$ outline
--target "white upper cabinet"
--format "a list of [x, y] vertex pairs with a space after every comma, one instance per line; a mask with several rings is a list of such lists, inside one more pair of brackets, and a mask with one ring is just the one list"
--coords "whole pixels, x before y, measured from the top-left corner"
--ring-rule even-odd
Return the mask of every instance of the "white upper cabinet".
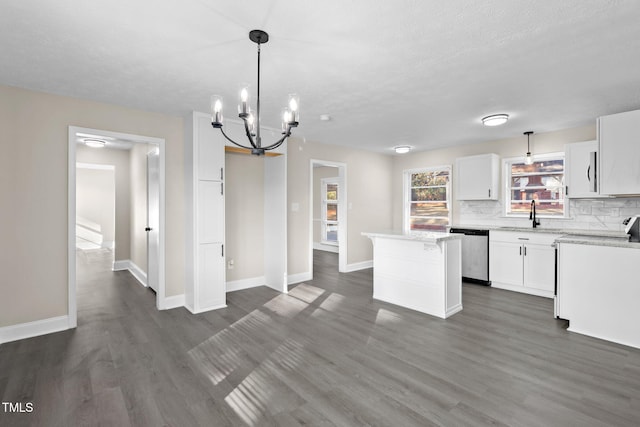
[[496, 154], [484, 154], [473, 156], [456, 158], [454, 175], [455, 195], [456, 200], [498, 200], [499, 178], [499, 156]]
[[596, 140], [591, 141], [579, 142], [565, 145], [565, 193], [568, 198], [588, 198], [599, 197], [597, 164], [598, 150], [598, 144]]
[[599, 163], [600, 193], [610, 195], [640, 195], [640, 169], [639, 165], [640, 153], [640, 110], [601, 117], [598, 120], [598, 136], [600, 159]]

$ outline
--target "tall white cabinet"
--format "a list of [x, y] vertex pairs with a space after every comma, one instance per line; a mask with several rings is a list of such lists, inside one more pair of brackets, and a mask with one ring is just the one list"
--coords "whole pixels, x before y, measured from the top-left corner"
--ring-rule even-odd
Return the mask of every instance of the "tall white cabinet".
[[185, 306], [194, 314], [226, 306], [225, 270], [224, 245], [225, 241], [224, 196], [224, 173], [225, 145], [219, 132], [214, 132], [209, 115], [195, 112], [189, 116], [185, 129], [185, 187], [186, 209], [186, 263]]
[[637, 162], [640, 157], [640, 110], [636, 110], [602, 117], [598, 118], [598, 139], [600, 151], [599, 171], [600, 179], [600, 193], [611, 195], [640, 195], [640, 169]]

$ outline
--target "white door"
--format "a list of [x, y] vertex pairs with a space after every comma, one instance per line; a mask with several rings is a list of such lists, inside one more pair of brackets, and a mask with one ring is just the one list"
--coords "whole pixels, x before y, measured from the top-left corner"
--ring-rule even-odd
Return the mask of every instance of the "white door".
[[158, 292], [159, 268], [159, 261], [158, 257], [159, 249], [159, 212], [160, 208], [159, 201], [159, 155], [156, 150], [147, 155], [147, 257], [147, 282], [149, 287], [155, 291]]

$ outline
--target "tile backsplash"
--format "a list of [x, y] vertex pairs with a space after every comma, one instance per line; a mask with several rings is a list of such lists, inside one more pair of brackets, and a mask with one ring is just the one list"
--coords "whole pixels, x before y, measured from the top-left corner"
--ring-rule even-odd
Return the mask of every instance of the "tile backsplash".
[[[613, 198], [609, 199], [569, 199], [568, 217], [560, 219], [540, 218], [541, 227], [556, 229], [580, 229], [591, 230], [624, 231], [623, 220], [631, 216], [640, 214], [640, 198]], [[475, 225], [529, 227], [532, 223], [526, 218], [504, 217], [503, 201], [460, 201], [458, 205], [459, 210], [458, 225]]]

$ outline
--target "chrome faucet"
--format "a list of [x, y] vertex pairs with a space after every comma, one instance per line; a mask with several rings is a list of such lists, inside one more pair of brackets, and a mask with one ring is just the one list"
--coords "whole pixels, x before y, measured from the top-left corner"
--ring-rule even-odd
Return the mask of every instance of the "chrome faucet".
[[530, 215], [529, 219], [532, 220], [532, 224], [533, 228], [536, 228], [540, 224], [539, 220], [536, 219], [536, 215], [535, 200], [532, 200], [531, 202]]

